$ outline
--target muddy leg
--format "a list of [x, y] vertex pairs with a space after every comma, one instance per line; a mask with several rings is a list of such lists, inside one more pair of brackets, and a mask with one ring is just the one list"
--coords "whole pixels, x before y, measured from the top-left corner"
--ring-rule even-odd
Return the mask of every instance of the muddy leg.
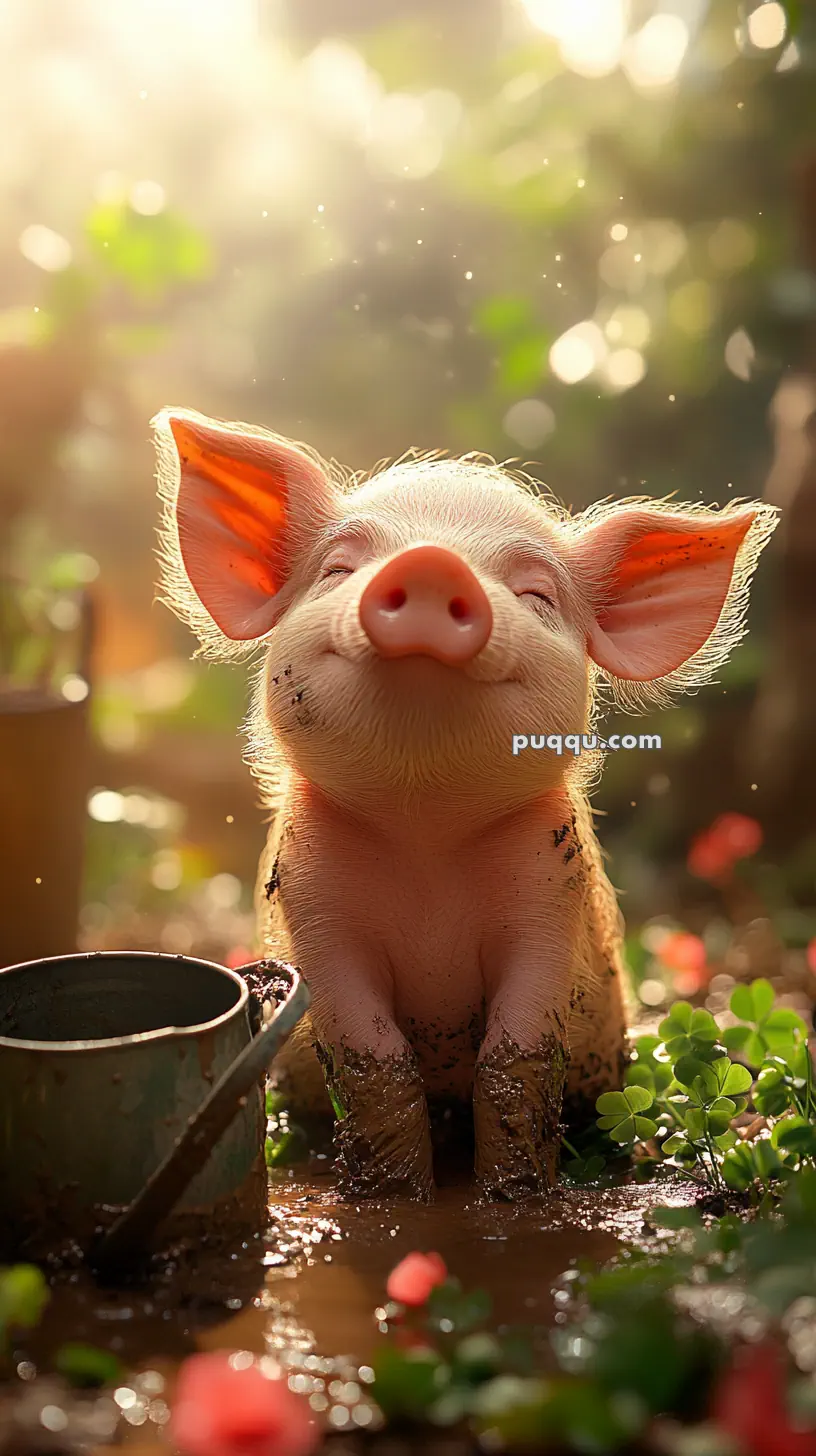
[[346, 1047], [331, 1049], [321, 1044], [318, 1050], [336, 1117], [335, 1143], [338, 1153], [339, 1190], [347, 1197], [398, 1197], [427, 1202], [433, 1197], [433, 1169], [429, 1119], [425, 1095], [415, 1056], [408, 1046], [380, 1057]]
[[505, 1031], [477, 1064], [474, 1092], [474, 1123], [476, 1143], [475, 1176], [481, 1192], [490, 1199], [521, 1200], [550, 1190], [556, 1182], [560, 1142], [561, 1109], [567, 1061], [563, 1038], [554, 1032], [543, 1035], [532, 1050], [522, 1050]]

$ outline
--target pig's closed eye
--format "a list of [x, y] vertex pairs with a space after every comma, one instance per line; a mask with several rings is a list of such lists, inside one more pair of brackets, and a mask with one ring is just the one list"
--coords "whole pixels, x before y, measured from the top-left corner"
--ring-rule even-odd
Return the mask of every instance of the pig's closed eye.
[[334, 565], [323, 569], [321, 580], [352, 574], [353, 568], [342, 565]]
[[539, 609], [538, 604], [543, 604], [544, 607], [554, 610], [556, 606], [556, 602], [552, 596], [540, 590], [528, 590], [517, 594], [521, 600], [530, 599], [535, 609]]

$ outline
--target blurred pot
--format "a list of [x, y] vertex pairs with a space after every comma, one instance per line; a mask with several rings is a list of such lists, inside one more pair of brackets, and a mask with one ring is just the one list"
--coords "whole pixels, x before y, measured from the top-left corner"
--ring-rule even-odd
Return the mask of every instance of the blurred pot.
[[80, 702], [70, 702], [51, 687], [0, 687], [0, 956], [0, 966], [76, 950], [81, 892], [89, 765], [90, 656], [93, 632], [93, 617], [90, 597], [82, 597], [83, 630], [79, 675], [88, 685], [88, 695]]

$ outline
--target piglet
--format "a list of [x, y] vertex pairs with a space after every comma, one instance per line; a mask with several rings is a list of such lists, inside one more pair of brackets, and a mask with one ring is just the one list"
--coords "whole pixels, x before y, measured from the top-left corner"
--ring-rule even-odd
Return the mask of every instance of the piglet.
[[597, 753], [513, 752], [514, 738], [590, 734], [603, 702], [634, 711], [671, 703], [673, 693], [707, 681], [743, 634], [750, 578], [777, 519], [770, 505], [732, 503], [723, 510], [637, 498], [599, 504], [573, 517], [532, 481], [476, 456], [456, 460], [412, 454], [365, 479], [324, 463], [315, 452], [260, 428], [215, 422], [193, 411], [166, 409], [154, 420], [163, 511], [161, 559], [165, 601], [199, 636], [199, 655], [220, 659], [262, 654], [248, 722], [250, 763], [274, 820], [260, 867], [256, 896], [263, 953], [298, 963], [313, 992], [310, 1026], [295, 1040], [284, 1072], [301, 1104], [321, 1070], [321, 1097], [334, 1108], [341, 1187], [348, 1195], [432, 1198], [434, 1182], [428, 1099], [472, 1099], [476, 1181], [487, 1198], [521, 1199], [550, 1189], [556, 1177], [562, 1117], [590, 1115], [598, 1094], [620, 1085], [627, 1053], [621, 962], [622, 920], [594, 831], [588, 793], [599, 766]]

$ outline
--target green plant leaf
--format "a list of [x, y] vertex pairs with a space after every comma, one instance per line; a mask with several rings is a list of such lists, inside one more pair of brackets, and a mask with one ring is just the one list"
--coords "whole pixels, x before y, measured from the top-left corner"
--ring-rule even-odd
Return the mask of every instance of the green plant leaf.
[[111, 1385], [121, 1380], [123, 1367], [115, 1355], [107, 1351], [79, 1342], [71, 1342], [62, 1346], [57, 1353], [54, 1366], [73, 1386], [87, 1388]]
[[655, 1090], [655, 1079], [652, 1070], [647, 1066], [640, 1063], [631, 1063], [627, 1069], [625, 1076], [625, 1082], [627, 1086], [639, 1086], [648, 1091], [653, 1099]]
[[498, 295], [484, 301], [474, 310], [473, 321], [477, 331], [489, 337], [499, 339], [519, 336], [527, 331], [531, 322], [532, 312], [529, 299], [521, 295]]
[[756, 1179], [756, 1172], [750, 1149], [744, 1142], [725, 1154], [721, 1166], [721, 1174], [728, 1187], [738, 1191], [746, 1191]]
[[713, 1042], [718, 1039], [719, 1031], [716, 1023], [711, 1013], [701, 1007], [693, 1011], [689, 1030], [692, 1037], [700, 1040]]
[[816, 1127], [802, 1118], [786, 1119], [775, 1127], [771, 1141], [778, 1148], [790, 1151], [801, 1157], [816, 1158]]
[[[674, 1063], [674, 1077], [679, 1084], [688, 1089], [692, 1087], [696, 1079], [708, 1071], [706, 1065], [696, 1057], [690, 1056], [682, 1056]], [[715, 1076], [713, 1082], [714, 1089], [712, 1095], [716, 1095], [718, 1088]]]
[[756, 1020], [752, 994], [750, 987], [744, 983], [736, 986], [730, 998], [729, 1005], [731, 1012], [743, 1021], [752, 1022]]
[[444, 1328], [448, 1333], [468, 1333], [489, 1319], [492, 1307], [491, 1296], [483, 1289], [463, 1291], [460, 1282], [455, 1279], [449, 1279], [432, 1290], [427, 1302], [427, 1319], [429, 1328], [436, 1329]]
[[0, 1268], [0, 1331], [16, 1328], [27, 1329], [36, 1326], [50, 1297], [50, 1293], [44, 1275], [37, 1266], [26, 1264], [17, 1264], [6, 1268]]
[[720, 1136], [726, 1133], [730, 1128], [730, 1124], [736, 1112], [736, 1107], [733, 1101], [726, 1097], [720, 1097], [710, 1104], [706, 1110], [708, 1129], [713, 1136]]
[[450, 1382], [450, 1369], [432, 1349], [413, 1349], [403, 1352], [390, 1345], [385, 1345], [379, 1349], [372, 1361], [374, 1380], [371, 1387], [373, 1395], [386, 1417], [393, 1420], [402, 1418], [417, 1419], [423, 1416]]
[[766, 1180], [780, 1168], [780, 1160], [777, 1152], [769, 1138], [761, 1138], [752, 1144], [753, 1160], [759, 1176]]
[[743, 1049], [749, 1040], [754, 1034], [749, 1026], [739, 1024], [725, 1028], [722, 1034], [723, 1043], [729, 1051], [739, 1051]]
[[692, 1084], [691, 1091], [699, 1100], [704, 1105], [717, 1097], [720, 1089], [718, 1078], [712, 1067], [702, 1065]]
[[702, 1227], [702, 1219], [696, 1208], [667, 1206], [659, 1205], [647, 1211], [646, 1216], [651, 1223], [657, 1226], [669, 1229], [698, 1228]]
[[515, 391], [527, 391], [535, 389], [539, 385], [547, 363], [547, 353], [551, 340], [549, 336], [534, 335], [533, 336], [516, 340], [509, 344], [502, 353], [497, 376], [499, 386], [504, 390]]
[[659, 1024], [658, 1031], [664, 1041], [688, 1034], [691, 1029], [694, 1011], [691, 1005], [684, 1001], [678, 1001], [673, 1004], [667, 1017]]
[[738, 1095], [749, 1091], [753, 1081], [750, 1071], [746, 1068], [738, 1064], [730, 1063], [720, 1083], [720, 1091], [726, 1095]]
[[789, 1008], [781, 1007], [771, 1011], [763, 1021], [763, 1033], [767, 1038], [770, 1033], [797, 1033], [806, 1039], [809, 1035], [806, 1023], [796, 1012]]

